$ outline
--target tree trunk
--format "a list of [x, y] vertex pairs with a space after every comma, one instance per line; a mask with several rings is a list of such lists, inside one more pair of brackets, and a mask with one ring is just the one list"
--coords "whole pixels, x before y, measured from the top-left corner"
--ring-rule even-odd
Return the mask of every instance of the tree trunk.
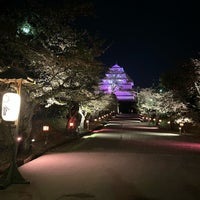
[[80, 116], [81, 114], [81, 120], [78, 128], [81, 133], [84, 129], [84, 124], [87, 113], [85, 111], [85, 114], [81, 108], [80, 106], [79, 111]]
[[32, 102], [28, 102], [26, 99], [25, 93], [22, 97], [21, 109], [20, 114], [19, 129], [18, 136], [22, 137], [22, 141], [19, 145], [19, 151], [23, 152], [23, 154], [27, 154], [31, 149], [31, 135], [30, 135], [32, 128], [32, 118], [34, 114], [34, 103]]

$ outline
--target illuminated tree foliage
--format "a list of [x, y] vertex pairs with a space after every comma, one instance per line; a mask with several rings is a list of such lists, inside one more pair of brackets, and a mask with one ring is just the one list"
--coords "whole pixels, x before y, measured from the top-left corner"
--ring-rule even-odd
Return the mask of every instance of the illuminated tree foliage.
[[38, 8], [36, 4], [31, 5], [29, 10], [25, 7], [20, 7], [18, 11], [13, 11], [9, 19], [6, 18], [6, 12], [1, 22], [5, 24], [12, 20], [13, 24], [12, 34], [6, 35], [4, 30], [1, 45], [0, 49], [5, 56], [1, 57], [0, 65], [1, 67], [1, 71], [6, 70], [8, 67], [13, 68], [17, 67], [24, 71], [24, 73], [34, 79], [37, 83], [37, 89], [30, 90], [30, 97], [35, 99], [36, 98], [40, 100], [55, 99], [55, 103], [61, 102], [70, 99], [80, 98], [79, 94], [85, 95], [87, 90], [92, 90], [91, 86], [97, 84], [98, 80], [98, 75], [101, 69], [101, 65], [95, 60], [101, 53], [99, 46], [99, 42], [91, 37], [86, 31], [78, 31], [73, 28], [73, 23], [78, 14], [83, 16], [83, 7], [86, 13], [90, 13], [91, 12], [88, 5], [82, 4], [75, 4], [70, 1], [65, 5], [63, 0], [60, 3], [53, 8], [54, 4], [50, 3], [50, 8], [40, 4]]
[[92, 116], [97, 115], [97, 113], [103, 112], [107, 113], [112, 110], [115, 111], [117, 106], [117, 100], [115, 96], [114, 95], [106, 94], [108, 95], [98, 94], [100, 95], [96, 95], [87, 100], [84, 101], [84, 100], [80, 102], [79, 107], [79, 114], [81, 115], [81, 119], [80, 123], [79, 128], [80, 131], [84, 129], [84, 125], [86, 117], [87, 116]]
[[175, 117], [173, 118], [178, 117], [184, 115], [187, 111], [187, 106], [175, 97], [172, 91], [162, 92], [158, 92], [154, 89], [150, 88], [144, 88], [146, 89], [141, 89], [141, 90], [138, 94], [138, 107], [141, 113], [150, 117], [160, 117], [162, 116], [170, 118]]
[[[45, 8], [41, 6], [39, 10], [36, 9], [33, 4], [29, 13], [26, 9], [20, 8], [20, 15], [18, 11], [16, 14], [21, 20], [16, 21], [15, 28], [13, 32], [12, 37], [9, 37], [7, 42], [1, 42], [7, 46], [1, 49], [7, 60], [1, 59], [1, 70], [9, 66], [14, 68], [17, 66], [21, 69], [29, 76], [36, 80], [38, 88], [35, 90], [31, 91], [31, 97], [41, 97], [45, 95], [45, 100], [47, 96], [52, 97], [52, 94], [60, 96], [70, 96], [71, 91], [73, 90], [72, 96], [77, 91], [86, 89], [98, 81], [97, 74], [99, 74], [100, 64], [94, 59], [100, 55], [99, 45], [90, 36], [86, 31], [82, 32], [73, 29], [71, 23], [78, 11], [79, 11], [76, 4], [76, 12], [73, 14], [73, 3], [70, 7], [67, 3], [66, 7], [54, 9], [50, 7]], [[80, 11], [82, 11], [82, 6], [80, 6]], [[60, 4], [61, 7], [66, 4]], [[65, 90], [65, 94], [61, 93]], [[10, 52], [4, 50], [8, 49]], [[6, 56], [8, 53], [10, 57]], [[5, 23], [8, 23], [7, 19]]]

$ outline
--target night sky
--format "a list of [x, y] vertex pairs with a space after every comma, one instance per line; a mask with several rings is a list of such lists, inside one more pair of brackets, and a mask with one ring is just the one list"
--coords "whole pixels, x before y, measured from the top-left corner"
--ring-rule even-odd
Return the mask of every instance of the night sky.
[[[150, 0], [91, 0], [94, 4], [96, 17], [91, 19], [84, 24], [91, 32], [97, 34], [101, 39], [105, 39], [110, 47], [100, 59], [106, 67], [110, 67], [117, 63], [119, 65], [124, 68], [125, 72], [130, 76], [135, 83], [135, 86], [146, 87], [150, 87], [153, 83], [157, 83], [161, 74], [170, 69], [174, 68], [179, 64], [191, 58], [197, 57], [200, 50], [200, 2], [197, 0], [159, 0], [161, 1]], [[51, 1], [56, 3], [59, 1], [49, 0], [47, 2]]]
[[149, 0], [143, 1], [129, 1], [125, 0], [121, 1], [109, 0], [94, 0], [96, 11], [96, 17], [93, 21], [92, 28], [100, 37], [106, 39], [111, 46], [101, 58], [104, 64], [108, 67], [110, 67], [116, 63], [124, 68], [125, 72], [132, 78], [135, 83], [135, 86], [146, 87], [152, 86], [152, 83], [157, 83], [160, 75], [167, 70], [176, 66], [186, 60], [197, 56], [200, 51], [200, 7], [197, 1], [188, 0], [187, 2], [183, 1], [153, 1]]

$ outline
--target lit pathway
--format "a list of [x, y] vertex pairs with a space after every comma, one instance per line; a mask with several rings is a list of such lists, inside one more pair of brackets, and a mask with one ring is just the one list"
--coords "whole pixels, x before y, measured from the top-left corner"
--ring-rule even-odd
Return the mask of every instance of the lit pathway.
[[200, 163], [200, 145], [195, 139], [180, 137], [176, 134], [162, 133], [150, 131], [145, 129], [142, 131], [139, 124], [135, 124], [130, 121], [112, 121], [110, 125], [90, 136], [85, 136], [80, 140], [73, 143], [62, 146], [22, 166], [20, 170], [24, 177], [31, 181], [31, 185], [12, 185], [5, 190], [0, 192], [0, 199], [5, 200], [27, 200], [31, 199], [38, 200], [76, 200], [80, 199], [97, 200], [200, 200], [200, 173], [199, 169]]

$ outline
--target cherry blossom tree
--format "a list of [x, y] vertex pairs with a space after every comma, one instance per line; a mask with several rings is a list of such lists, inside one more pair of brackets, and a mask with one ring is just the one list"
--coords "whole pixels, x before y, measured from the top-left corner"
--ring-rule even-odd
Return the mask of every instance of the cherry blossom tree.
[[161, 84], [168, 90], [172, 90], [176, 97], [180, 99], [180, 101], [184, 102], [187, 106], [194, 121], [199, 122], [200, 118], [199, 112], [200, 108], [200, 64], [199, 57], [195, 58], [190, 59], [186, 62], [169, 71], [164, 74], [161, 78]]
[[141, 113], [142, 114], [146, 115], [149, 117], [159, 118], [160, 117], [165, 117], [163, 116], [170, 118], [171, 120], [174, 119], [179, 116], [183, 116], [187, 111], [187, 105], [182, 102], [175, 97], [172, 91], [162, 92], [158, 92], [154, 89], [150, 88], [144, 88], [146, 89], [141, 89], [141, 90], [138, 94], [138, 107]]
[[161, 100], [161, 96], [158, 92], [157, 94], [154, 89], [150, 88], [145, 88], [141, 89], [137, 96], [138, 100], [138, 105], [139, 111], [143, 114], [150, 116], [154, 112], [158, 112], [161, 103], [160, 98]]
[[80, 131], [84, 130], [84, 125], [86, 118], [86, 116], [91, 116], [95, 115], [95, 114], [103, 111], [104, 112], [108, 112], [106, 113], [113, 111], [111, 110], [116, 110], [117, 106], [117, 101], [114, 95], [99, 94], [98, 96], [96, 93], [96, 95], [89, 99], [84, 101], [81, 101], [79, 105], [79, 114], [81, 115], [81, 119], [80, 123], [79, 128]]
[[[31, 5], [18, 4], [12, 7], [5, 7], [0, 16], [1, 27], [0, 32], [0, 51], [1, 55], [0, 62], [0, 71], [2, 75], [9, 70], [9, 72], [17, 68], [24, 77], [33, 79], [36, 84], [31, 86], [27, 85], [22, 85], [22, 93], [24, 101], [29, 108], [23, 105], [22, 109], [32, 110], [29, 116], [21, 115], [21, 129], [25, 129], [25, 125], [31, 123], [31, 121], [36, 105], [43, 105], [48, 107], [54, 104], [61, 105], [71, 104], [72, 101], [78, 104], [84, 98], [89, 97], [91, 92], [93, 92], [92, 86], [98, 83], [99, 79], [99, 75], [102, 68], [102, 64], [98, 62], [96, 58], [102, 53], [101, 47], [101, 42], [97, 39], [91, 36], [87, 31], [83, 31], [75, 28], [76, 21], [74, 20], [79, 16], [81, 16], [92, 13], [89, 5], [75, 3], [72, 1], [62, 1], [62, 4], [56, 4], [56, 8], [50, 4], [46, 5], [40, 4], [29, 4]], [[4, 88], [4, 83], [1, 83], [2, 88]], [[25, 132], [30, 132], [30, 127]], [[26, 113], [26, 111], [22, 110], [22, 113]], [[10, 77], [1, 77], [5, 79]]]

